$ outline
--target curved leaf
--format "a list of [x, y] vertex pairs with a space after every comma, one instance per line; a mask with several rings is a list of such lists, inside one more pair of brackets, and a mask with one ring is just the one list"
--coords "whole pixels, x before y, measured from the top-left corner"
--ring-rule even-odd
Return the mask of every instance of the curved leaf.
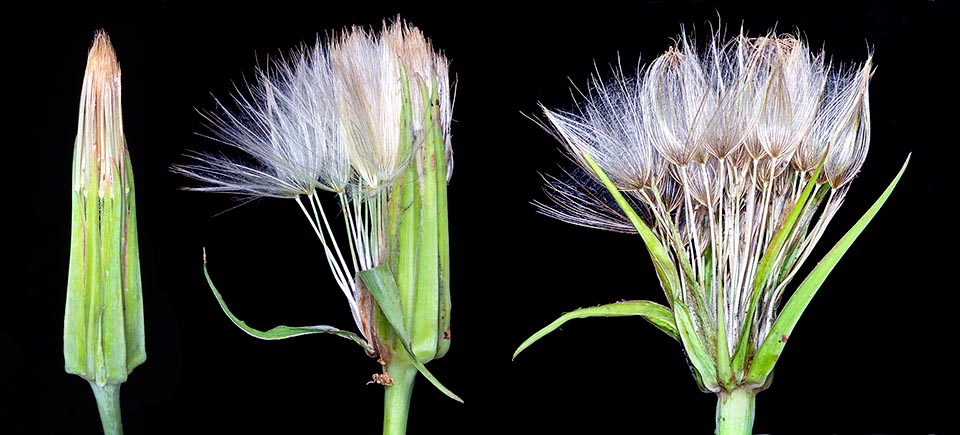
[[216, 288], [211, 279], [207, 267], [206, 256], [204, 251], [203, 271], [207, 281], [217, 300], [221, 308], [231, 321], [242, 330], [253, 337], [265, 340], [279, 340], [303, 335], [324, 333], [336, 335], [350, 340], [363, 347], [366, 352], [372, 354], [374, 350], [363, 339], [354, 333], [336, 328], [331, 326], [323, 325], [299, 327], [279, 326], [273, 328], [267, 331], [260, 331], [249, 326], [243, 321], [237, 318], [228, 308], [221, 295]]
[[792, 331], [806, 308], [826, 278], [849, 248], [884, 204], [898, 183], [909, 163], [909, 154], [900, 171], [882, 194], [870, 208], [825, 256], [802, 282], [786, 304], [757, 353], [750, 368], [746, 381], [755, 384], [762, 383], [774, 367]]
[[592, 317], [610, 317], [641, 316], [662, 331], [679, 341], [679, 335], [670, 310], [663, 306], [649, 301], [625, 301], [616, 303], [580, 309], [566, 313], [556, 320], [534, 334], [520, 345], [513, 355], [513, 360], [522, 351], [540, 339], [558, 328], [569, 320]]

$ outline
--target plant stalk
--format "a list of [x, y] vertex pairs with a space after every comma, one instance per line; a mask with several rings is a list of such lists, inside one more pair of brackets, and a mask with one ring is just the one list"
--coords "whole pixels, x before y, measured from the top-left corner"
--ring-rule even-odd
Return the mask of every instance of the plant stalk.
[[393, 385], [385, 387], [383, 435], [404, 435], [406, 430], [409, 407], [417, 371], [413, 364], [403, 358], [398, 358], [387, 365], [387, 371], [393, 380]]
[[123, 435], [121, 418], [120, 399], [120, 388], [121, 384], [106, 384], [101, 386], [94, 382], [90, 382], [91, 387], [95, 395], [105, 435]]
[[718, 395], [716, 422], [716, 435], [747, 435], [752, 434], [752, 430], [755, 412], [755, 403], [756, 391], [748, 388], [737, 388], [732, 391], [721, 391]]

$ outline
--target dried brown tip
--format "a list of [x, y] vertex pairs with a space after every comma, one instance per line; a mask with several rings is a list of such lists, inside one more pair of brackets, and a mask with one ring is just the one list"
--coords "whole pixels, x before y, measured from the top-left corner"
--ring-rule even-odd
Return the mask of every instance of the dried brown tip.
[[115, 53], [107, 33], [102, 30], [98, 30], [95, 35], [94, 41], [89, 51], [85, 77], [90, 78], [92, 77], [101, 80], [116, 80], [119, 89], [119, 82], [120, 70]]
[[122, 128], [121, 99], [121, 75], [115, 52], [108, 36], [104, 31], [98, 30], [89, 51], [83, 84], [79, 112], [78, 134], [75, 153], [75, 184], [76, 188], [92, 189], [96, 188], [100, 196], [113, 192], [115, 177], [123, 178], [126, 148]]

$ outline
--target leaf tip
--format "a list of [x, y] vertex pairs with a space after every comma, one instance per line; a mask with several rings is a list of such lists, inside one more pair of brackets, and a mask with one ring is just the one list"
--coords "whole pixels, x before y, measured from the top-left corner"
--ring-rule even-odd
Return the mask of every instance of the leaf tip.
[[519, 354], [522, 352], [535, 342], [538, 337], [534, 335], [523, 342], [514, 352], [511, 358], [511, 361], [515, 361]]

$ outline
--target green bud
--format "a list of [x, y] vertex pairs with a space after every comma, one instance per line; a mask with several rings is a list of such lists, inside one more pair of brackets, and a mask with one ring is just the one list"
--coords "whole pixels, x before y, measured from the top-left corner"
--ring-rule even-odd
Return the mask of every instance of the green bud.
[[144, 342], [143, 315], [134, 194], [133, 174], [122, 128], [120, 71], [114, 51], [106, 34], [98, 32], [89, 53], [81, 97], [77, 137], [75, 142], [72, 195], [72, 231], [64, 329], [64, 350], [65, 370], [98, 385], [117, 384], [126, 380], [129, 373], [146, 359]]

